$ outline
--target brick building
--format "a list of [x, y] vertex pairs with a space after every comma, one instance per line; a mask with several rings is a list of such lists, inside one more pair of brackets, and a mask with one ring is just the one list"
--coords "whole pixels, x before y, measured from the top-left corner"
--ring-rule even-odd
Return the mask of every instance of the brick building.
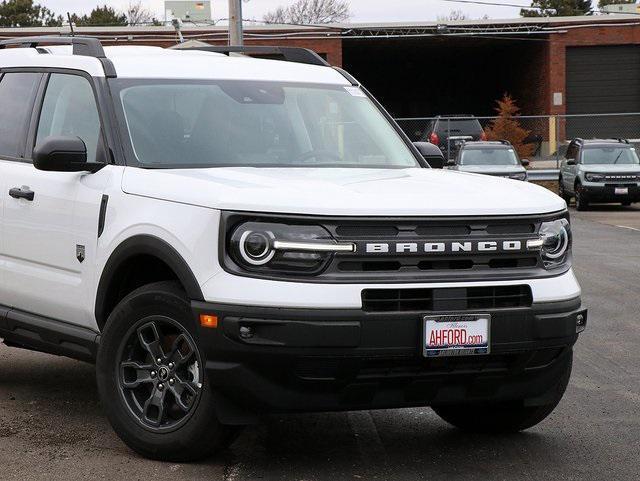
[[[317, 51], [331, 63], [346, 68], [376, 95], [393, 115], [407, 117], [454, 113], [491, 115], [497, 98], [507, 91], [517, 99], [523, 114], [540, 114], [640, 112], [640, 15], [601, 15], [584, 17], [522, 18], [507, 20], [458, 21], [439, 24], [434, 22], [366, 24], [345, 24], [317, 27], [267, 26], [248, 27], [245, 31], [246, 43], [260, 45], [271, 44], [306, 47]], [[77, 28], [77, 34], [98, 36], [107, 44], [175, 45], [177, 38], [175, 29], [168, 27], [131, 27]], [[182, 31], [184, 38], [216, 44], [226, 43], [226, 27], [190, 27], [185, 25]], [[68, 27], [31, 29], [0, 29], [0, 37], [68, 33]]]

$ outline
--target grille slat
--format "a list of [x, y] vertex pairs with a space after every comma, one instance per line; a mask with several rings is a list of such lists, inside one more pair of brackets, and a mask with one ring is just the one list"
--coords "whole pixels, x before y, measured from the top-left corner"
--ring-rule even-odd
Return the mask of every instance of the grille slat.
[[532, 303], [532, 295], [530, 287], [526, 285], [517, 285], [515, 286], [473, 287], [420, 289], [366, 289], [362, 291], [362, 302], [364, 310], [370, 312], [403, 312], [410, 311], [433, 312], [458, 311], [472, 309], [489, 309], [530, 307]]

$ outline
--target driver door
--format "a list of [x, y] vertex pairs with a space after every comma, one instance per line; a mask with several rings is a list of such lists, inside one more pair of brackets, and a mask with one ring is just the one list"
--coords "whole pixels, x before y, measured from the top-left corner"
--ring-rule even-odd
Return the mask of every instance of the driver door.
[[[91, 288], [95, 275], [95, 253], [97, 242], [98, 216], [104, 187], [111, 173], [108, 166], [94, 175], [83, 172], [46, 172], [35, 169], [30, 161], [7, 163], [4, 167], [4, 211], [5, 294], [11, 301], [11, 307], [36, 314], [77, 324], [86, 324], [92, 311], [93, 294]], [[77, 136], [83, 140], [87, 148], [87, 161], [105, 161], [101, 122], [91, 80], [79, 74], [52, 73], [48, 77], [45, 91], [34, 111], [41, 114], [31, 123], [35, 144], [50, 136]], [[31, 195], [17, 195], [18, 191]]]

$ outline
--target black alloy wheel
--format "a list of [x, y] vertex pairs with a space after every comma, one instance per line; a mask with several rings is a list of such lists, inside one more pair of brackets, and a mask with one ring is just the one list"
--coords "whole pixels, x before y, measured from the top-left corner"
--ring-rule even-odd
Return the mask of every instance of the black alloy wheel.
[[190, 302], [181, 286], [177, 282], [163, 281], [143, 286], [128, 294], [112, 311], [101, 334], [96, 365], [97, 383], [102, 407], [116, 433], [129, 447], [145, 457], [164, 461], [181, 462], [203, 459], [219, 451], [232, 442], [238, 431], [236, 427], [221, 424], [218, 418], [216, 399], [205, 370], [206, 358], [199, 345], [197, 329]]
[[203, 376], [201, 359], [192, 337], [180, 324], [167, 317], [153, 316], [139, 321], [131, 330], [119, 353], [119, 380], [120, 392], [132, 415], [146, 428], [158, 432], [176, 429], [189, 418], [200, 397]]

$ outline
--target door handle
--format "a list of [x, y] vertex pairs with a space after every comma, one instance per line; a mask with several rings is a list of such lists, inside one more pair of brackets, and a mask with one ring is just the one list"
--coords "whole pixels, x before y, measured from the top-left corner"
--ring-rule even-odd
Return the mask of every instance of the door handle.
[[29, 188], [25, 186], [21, 188], [16, 187], [9, 190], [9, 195], [14, 198], [19, 199], [21, 198], [30, 201], [34, 201], [34, 192], [29, 189]]

